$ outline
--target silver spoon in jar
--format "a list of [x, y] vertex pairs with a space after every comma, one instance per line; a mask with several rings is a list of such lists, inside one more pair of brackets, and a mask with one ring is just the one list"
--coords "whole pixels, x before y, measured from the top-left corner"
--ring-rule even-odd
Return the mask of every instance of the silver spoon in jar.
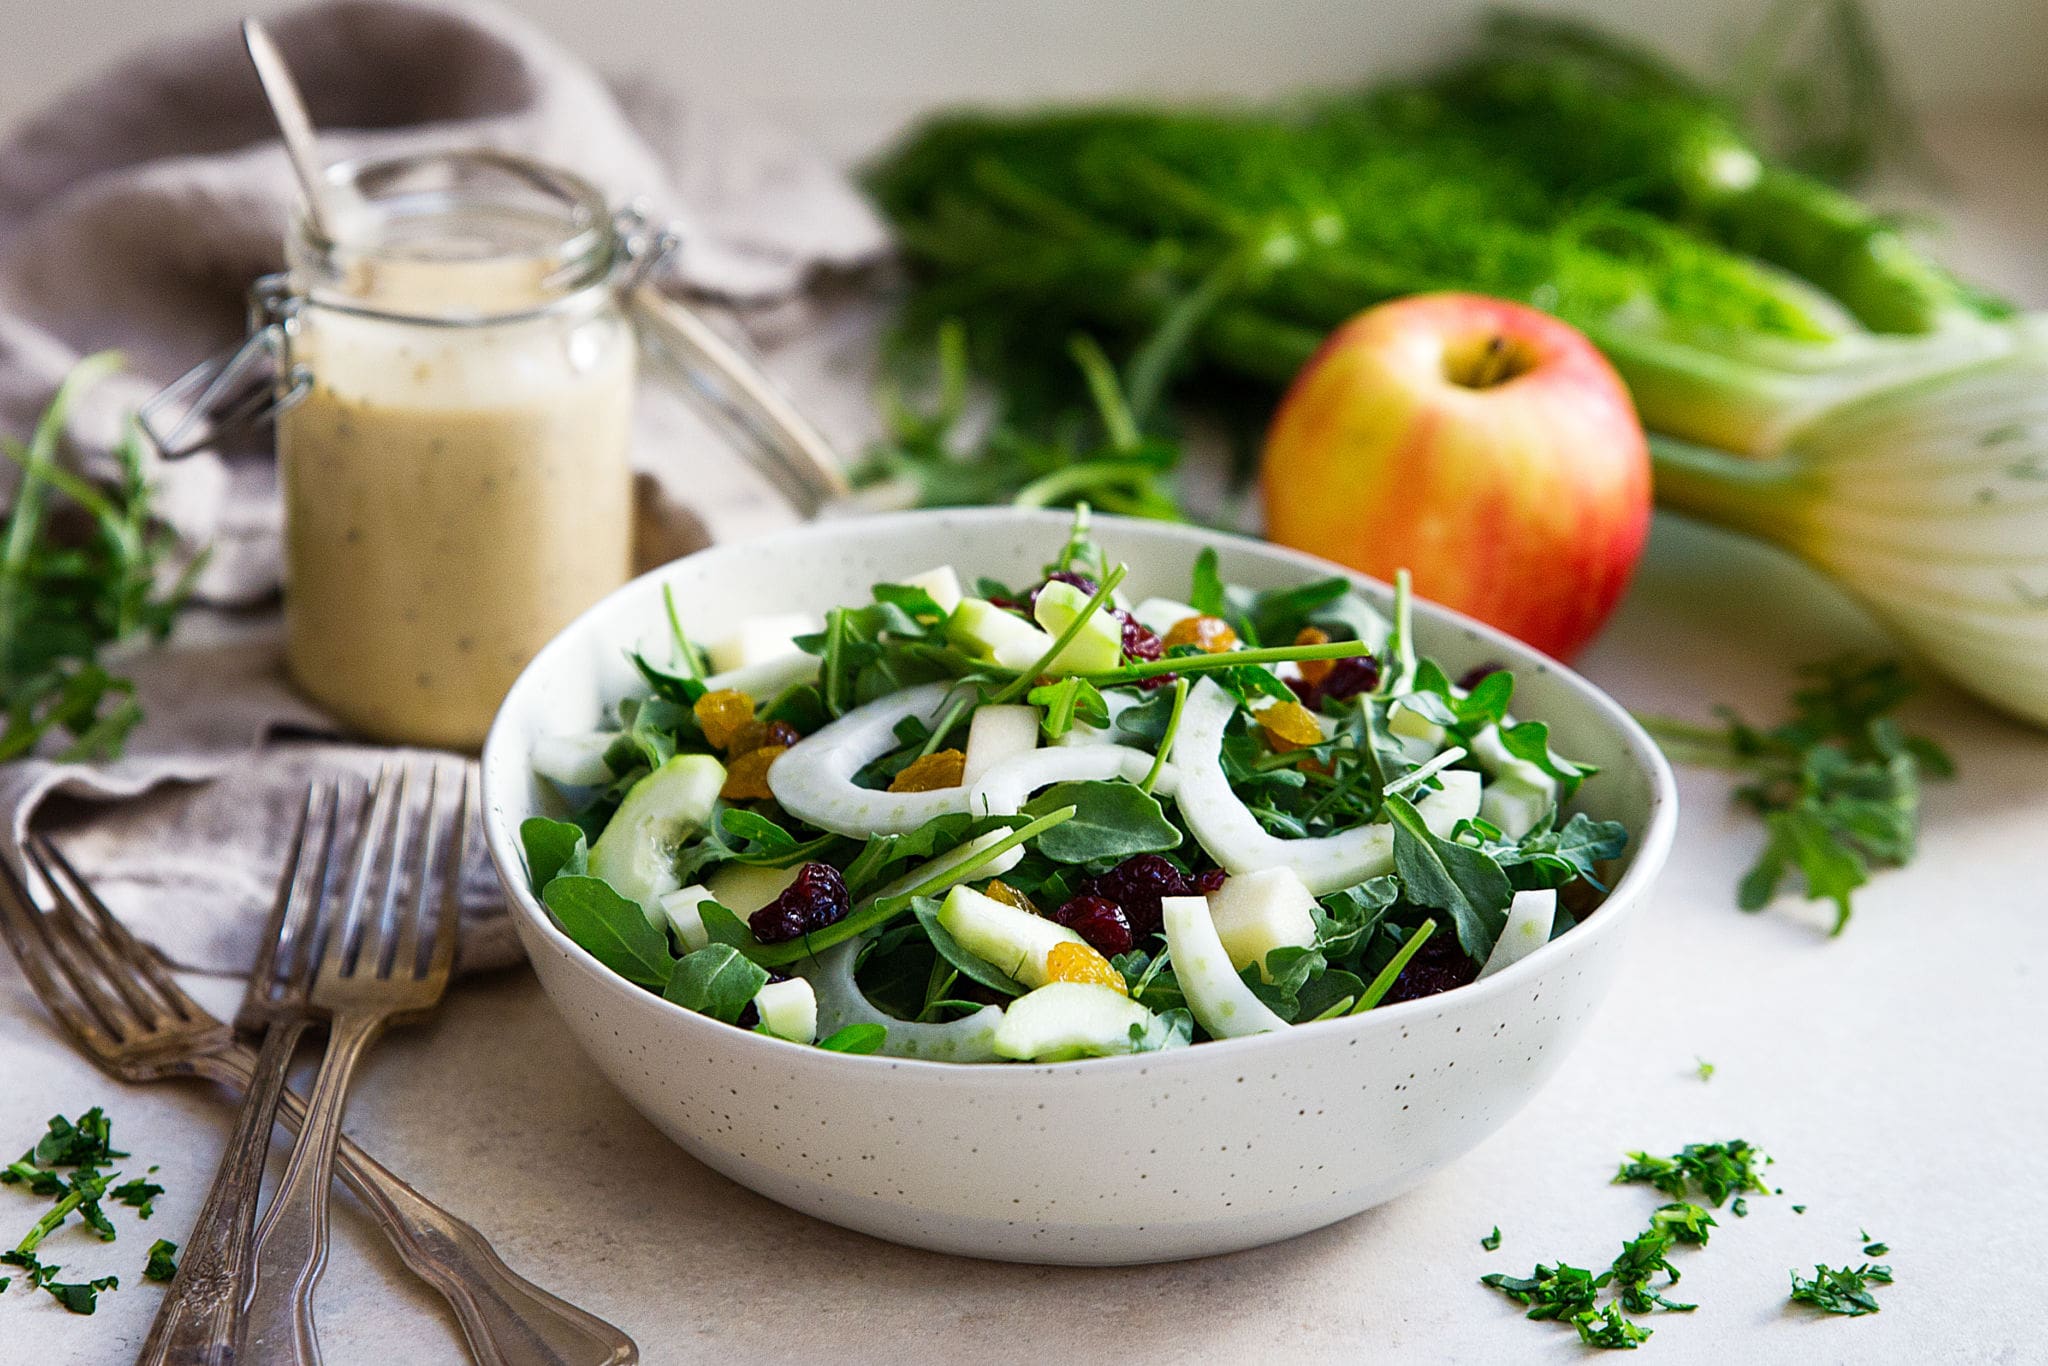
[[281, 136], [289, 162], [303, 191], [308, 216], [317, 234], [329, 242], [342, 240], [340, 234], [356, 217], [352, 195], [327, 177], [310, 114], [301, 92], [272, 36], [261, 20], [245, 17], [242, 27], [246, 48]]

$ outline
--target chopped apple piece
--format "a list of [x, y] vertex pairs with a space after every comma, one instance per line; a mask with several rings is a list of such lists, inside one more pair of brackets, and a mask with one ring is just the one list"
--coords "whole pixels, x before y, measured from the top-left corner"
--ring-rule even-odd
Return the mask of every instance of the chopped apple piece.
[[814, 989], [809, 981], [799, 976], [785, 981], [768, 983], [760, 988], [753, 1000], [764, 1031], [777, 1037], [803, 1044], [813, 1043], [817, 1037], [818, 1004]]
[[1055, 982], [1040, 987], [1011, 1002], [995, 1032], [993, 1048], [1001, 1056], [1016, 1060], [1054, 1061], [1132, 1052], [1132, 1029], [1142, 1032], [1152, 1019], [1151, 1012], [1108, 987], [1089, 983]]
[[1048, 982], [1047, 955], [1057, 943], [1084, 943], [1079, 935], [1056, 922], [995, 900], [966, 886], [955, 886], [937, 912], [938, 922], [962, 947], [1031, 989], [1044, 986]]
[[971, 786], [998, 763], [1032, 751], [1038, 747], [1041, 712], [1037, 707], [1019, 704], [983, 705], [976, 709], [970, 722], [965, 758], [963, 783]]
[[1233, 876], [1208, 897], [1212, 921], [1219, 941], [1236, 969], [1258, 964], [1263, 977], [1267, 955], [1279, 947], [1312, 947], [1315, 943], [1314, 899], [1296, 872], [1282, 865]]
[[1190, 1010], [1208, 1033], [1216, 1038], [1235, 1037], [1285, 1029], [1291, 1026], [1256, 997], [1238, 973], [1217, 936], [1208, 900], [1200, 895], [1162, 898], [1162, 918], [1172, 964]]
[[817, 631], [820, 625], [811, 617], [801, 614], [769, 614], [746, 619], [734, 633], [709, 645], [708, 652], [713, 670], [722, 672], [762, 665], [788, 656], [803, 653], [795, 643], [795, 637]]

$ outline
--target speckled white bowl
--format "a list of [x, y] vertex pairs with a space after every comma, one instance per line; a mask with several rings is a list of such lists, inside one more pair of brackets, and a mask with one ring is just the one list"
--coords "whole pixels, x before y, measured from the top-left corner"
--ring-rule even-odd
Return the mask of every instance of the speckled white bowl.
[[[526, 760], [536, 737], [591, 726], [606, 704], [639, 688], [623, 650], [665, 640], [660, 590], [671, 585], [693, 636], [711, 638], [749, 614], [823, 609], [864, 596], [868, 586], [946, 563], [1013, 582], [1031, 579], [1067, 530], [1065, 514], [971, 509], [820, 523], [766, 539], [709, 549], [637, 579], [592, 608], [544, 650], [513, 686], [483, 751], [483, 796], [488, 842], [528, 955], [564, 1020], [602, 1071], [662, 1130], [707, 1165], [789, 1207], [896, 1242], [995, 1259], [1089, 1265], [1162, 1261], [1250, 1248], [1320, 1227], [1393, 1198], [1460, 1156], [1526, 1104], [1580, 1034], [1619, 966], [1624, 939], [1666, 857], [1676, 815], [1672, 777], [1654, 745], [1618, 705], [1573, 673], [1490, 629], [1440, 609], [1417, 607], [1419, 641], [1453, 674], [1488, 660], [1516, 669], [1518, 714], [1549, 720], [1562, 750], [1603, 766], [1579, 805], [1632, 830], [1629, 863], [1607, 902], [1581, 926], [1485, 983], [1354, 1017], [1174, 1052], [1050, 1065], [953, 1065], [826, 1053], [725, 1026], [670, 1004], [612, 974], [562, 933], [528, 891], [517, 829], [526, 816], [554, 811]], [[1183, 595], [1194, 554], [1216, 544], [1225, 580], [1266, 588], [1330, 575], [1328, 564], [1277, 547], [1177, 526], [1104, 518], [1098, 535], [1112, 557], [1129, 562], [1132, 595]], [[1359, 578], [1361, 592], [1384, 604], [1386, 586]]]

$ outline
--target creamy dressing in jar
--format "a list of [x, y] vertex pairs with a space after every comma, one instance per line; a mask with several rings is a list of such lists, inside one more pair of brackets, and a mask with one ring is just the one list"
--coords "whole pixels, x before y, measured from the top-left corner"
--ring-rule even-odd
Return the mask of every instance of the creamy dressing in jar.
[[[368, 228], [345, 244], [315, 242], [302, 224], [290, 245], [294, 302], [288, 325], [290, 360], [305, 392], [278, 417], [278, 449], [286, 512], [287, 660], [293, 679], [310, 698], [353, 728], [383, 740], [466, 748], [479, 746], [504, 692], [535, 651], [579, 612], [629, 577], [631, 517], [628, 453], [636, 359], [632, 327], [618, 307], [611, 277], [620, 249], [596, 192], [554, 172], [542, 185], [520, 174], [504, 185], [500, 160], [480, 153], [405, 160], [397, 186], [381, 183], [382, 162], [353, 171], [369, 205]], [[457, 174], [439, 189], [410, 189], [422, 163]], [[462, 176], [471, 161], [498, 175]]]

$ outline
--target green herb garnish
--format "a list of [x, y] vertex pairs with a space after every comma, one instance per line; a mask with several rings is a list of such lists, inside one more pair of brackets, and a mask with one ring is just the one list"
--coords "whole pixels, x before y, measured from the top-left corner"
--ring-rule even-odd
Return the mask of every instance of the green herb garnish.
[[1480, 1240], [1480, 1244], [1484, 1250], [1491, 1252], [1498, 1250], [1502, 1242], [1502, 1233], [1496, 1224], [1491, 1232]]
[[[120, 357], [108, 351], [81, 360], [66, 378], [26, 444], [0, 437], [0, 453], [21, 469], [12, 509], [0, 531], [0, 704], [6, 711], [0, 732], [0, 763], [29, 755], [53, 732], [71, 737], [56, 756], [69, 761], [117, 756], [142, 714], [131, 682], [102, 666], [101, 652], [130, 639], [162, 639], [169, 631], [199, 562], [167, 589], [158, 583], [172, 540], [154, 525], [137, 434], [129, 429], [112, 450], [121, 476], [113, 489], [101, 489], [60, 467], [58, 457], [66, 416], [80, 393], [120, 366]], [[57, 516], [57, 495], [83, 513], [83, 529], [73, 529]]]
[[1833, 900], [1837, 914], [1832, 932], [1839, 935], [1852, 916], [1854, 891], [1868, 881], [1872, 866], [1895, 867], [1911, 862], [1916, 850], [1922, 777], [1951, 777], [1953, 762], [1931, 739], [1904, 734], [1890, 714], [1915, 691], [1899, 663], [1844, 656], [1801, 667], [1802, 684], [1791, 695], [1791, 718], [1767, 729], [1757, 728], [1723, 707], [1719, 729], [1653, 717], [1644, 722], [1678, 761], [1727, 767], [1750, 777], [1734, 795], [1763, 818], [1767, 832], [1766, 847], [1738, 886], [1738, 904], [1745, 910], [1760, 910], [1795, 873], [1809, 898]]
[[1769, 1193], [1757, 1170], [1771, 1160], [1742, 1139], [1686, 1145], [1680, 1152], [1664, 1158], [1633, 1151], [1614, 1177], [1614, 1183], [1646, 1183], [1673, 1197], [1685, 1196], [1689, 1185], [1701, 1192], [1712, 1206], [1719, 1207], [1730, 1194], [1742, 1192]]
[[1867, 1263], [1856, 1267], [1831, 1268], [1817, 1263], [1813, 1278], [1803, 1278], [1795, 1271], [1791, 1272], [1790, 1300], [1794, 1303], [1805, 1304], [1826, 1313], [1848, 1316], [1862, 1316], [1880, 1311], [1880, 1306], [1869, 1288], [1872, 1284], [1892, 1284], [1893, 1278], [1890, 1266]]
[[146, 1265], [143, 1274], [146, 1279], [161, 1282], [168, 1282], [174, 1278], [177, 1270], [176, 1259], [178, 1244], [159, 1238], [148, 1248]]

